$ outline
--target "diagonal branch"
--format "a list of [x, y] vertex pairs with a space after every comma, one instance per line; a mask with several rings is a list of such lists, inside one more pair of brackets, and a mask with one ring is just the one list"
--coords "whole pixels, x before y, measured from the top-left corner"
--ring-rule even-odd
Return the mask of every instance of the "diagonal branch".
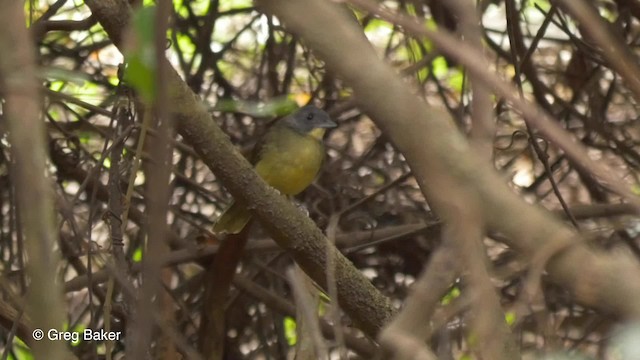
[[[194, 149], [200, 156], [205, 164], [209, 167], [236, 198], [247, 202], [255, 209], [255, 213], [280, 246], [289, 251], [300, 266], [314, 281], [326, 288], [326, 248], [329, 247], [334, 260], [338, 291], [339, 302], [344, 310], [361, 329], [370, 336], [374, 336], [392, 315], [393, 311], [389, 300], [385, 297], [329, 242], [311, 220], [264, 182], [230, 142], [227, 135], [213, 122], [203, 102], [191, 90], [173, 69], [168, 68], [166, 81], [170, 102], [175, 105], [171, 110], [175, 120], [176, 130]], [[86, 3], [112, 40], [120, 48], [123, 43], [123, 29], [130, 17], [130, 7], [125, 1], [109, 0], [87, 0]]]

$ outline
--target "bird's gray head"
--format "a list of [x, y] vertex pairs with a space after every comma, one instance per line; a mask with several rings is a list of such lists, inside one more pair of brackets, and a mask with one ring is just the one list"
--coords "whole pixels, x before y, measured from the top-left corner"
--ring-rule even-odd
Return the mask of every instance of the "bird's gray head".
[[303, 107], [293, 114], [290, 115], [283, 119], [286, 125], [299, 132], [306, 134], [310, 132], [314, 129], [325, 128], [333, 128], [337, 126], [337, 124], [331, 120], [330, 116], [326, 112], [312, 105], [308, 105]]

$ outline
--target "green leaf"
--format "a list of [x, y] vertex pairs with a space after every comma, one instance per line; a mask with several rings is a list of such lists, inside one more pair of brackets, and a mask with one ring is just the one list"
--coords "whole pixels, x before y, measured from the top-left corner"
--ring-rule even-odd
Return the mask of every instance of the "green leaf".
[[296, 329], [297, 327], [295, 319], [291, 317], [287, 316], [286, 316], [283, 321], [284, 329], [284, 335], [286, 339], [289, 346], [294, 346], [297, 342], [297, 334]]
[[173, 45], [178, 47], [187, 60], [190, 60], [193, 56], [195, 52], [196, 48], [192, 41], [190, 37], [182, 33], [178, 32], [175, 35], [177, 44]]
[[77, 324], [77, 325], [73, 327], [72, 331], [78, 333], [78, 340], [76, 341], [71, 341], [71, 345], [72, 347], [76, 347], [80, 345], [82, 342], [83, 337], [82, 335], [83, 331], [87, 328], [82, 324]]
[[449, 71], [449, 67], [447, 63], [445, 58], [442, 56], [438, 56], [433, 60], [432, 65], [434, 76], [435, 76], [440, 79], [447, 75]]
[[30, 350], [26, 344], [19, 338], [14, 336], [12, 350], [15, 357], [10, 353], [8, 359], [19, 360], [33, 360], [34, 358]]
[[530, 0], [526, 3], [526, 7], [530, 7], [532, 8], [536, 6], [536, 5], [540, 8], [545, 11], [549, 11], [551, 7], [550, 1], [548, 0]]
[[88, 144], [91, 139], [92, 135], [92, 133], [88, 132], [79, 132], [78, 134], [78, 138], [81, 144]]
[[157, 67], [155, 49], [154, 45], [155, 27], [155, 7], [144, 7], [135, 11], [132, 20], [133, 37], [135, 45], [130, 47], [125, 55], [125, 60], [127, 63], [124, 78], [126, 82], [136, 89], [145, 102], [151, 103], [155, 99], [156, 93], [156, 81], [155, 76]]
[[[251, 0], [221, 0], [220, 3], [220, 11], [225, 11], [236, 8], [241, 8], [253, 6], [253, 1]], [[209, 3], [209, 1], [208, 0], [205, 2]]]
[[143, 253], [142, 248], [140, 247], [138, 247], [134, 252], [132, 256], [132, 261], [136, 263], [140, 263], [142, 261]]
[[461, 71], [457, 69], [452, 69], [449, 73], [448, 83], [451, 88], [452, 89], [459, 93], [461, 93], [463, 88], [465, 77], [462, 71]]
[[458, 298], [461, 294], [460, 290], [458, 287], [454, 287], [442, 298], [441, 303], [443, 305], [447, 305], [451, 303], [454, 299]]

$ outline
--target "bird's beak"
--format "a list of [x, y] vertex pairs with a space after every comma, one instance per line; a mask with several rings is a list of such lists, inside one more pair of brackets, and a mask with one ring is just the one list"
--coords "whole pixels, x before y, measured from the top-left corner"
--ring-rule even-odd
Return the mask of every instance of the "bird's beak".
[[317, 127], [322, 128], [333, 128], [337, 127], [337, 125], [334, 121], [330, 120], [327, 120], [322, 123], [318, 125], [317, 126]]

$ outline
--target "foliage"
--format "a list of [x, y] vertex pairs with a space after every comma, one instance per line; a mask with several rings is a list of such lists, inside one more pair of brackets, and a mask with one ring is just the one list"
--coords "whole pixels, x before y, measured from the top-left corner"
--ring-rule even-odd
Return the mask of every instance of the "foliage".
[[[404, 157], [356, 104], [350, 89], [326, 67], [302, 39], [287, 32], [277, 18], [265, 14], [250, 1], [175, 0], [168, 34], [167, 58], [186, 83], [208, 105], [213, 118], [242, 152], [248, 155], [273, 118], [285, 115], [310, 101], [328, 110], [341, 125], [327, 135], [328, 158], [314, 185], [295, 199], [321, 229], [327, 229], [333, 218], [338, 217], [336, 245], [375, 286], [399, 306], [410, 294], [409, 290], [442, 241], [439, 223], [426, 201]], [[109, 298], [107, 288], [113, 285], [113, 221], [122, 221], [125, 264], [120, 270], [133, 289], [141, 288], [140, 268], [146, 259], [148, 194], [149, 147], [143, 140], [143, 115], [161, 87], [156, 77], [152, 1], [145, 1], [132, 18], [132, 35], [137, 41], [123, 58], [82, 1], [25, 1], [26, 16], [37, 44], [47, 104], [44, 110], [51, 161], [47, 173], [55, 183], [62, 261], [59, 276], [65, 281], [68, 329], [102, 329], [108, 324], [113, 331], [128, 330], [132, 304], [122, 287]], [[526, 97], [544, 109], [597, 159], [612, 166], [628, 187], [638, 194], [639, 132], [636, 104], [621, 78], [578, 23], [547, 0], [517, 2], [517, 32], [508, 34], [505, 3], [501, 1], [478, 2], [484, 51], [496, 75], [514, 81]], [[575, 221], [575, 226], [595, 239], [592, 246], [605, 251], [631, 253], [639, 260], [638, 220], [627, 212], [607, 212], [621, 201], [546, 139], [527, 127], [520, 115], [495, 96], [492, 103], [495, 126], [493, 164], [520, 196]], [[195, 349], [203, 339], [203, 313], [208, 267], [221, 242], [210, 231], [213, 223], [232, 198], [190, 146], [174, 135], [168, 227], [171, 251], [165, 260], [164, 289], [173, 302], [162, 310], [172, 318], [173, 335]], [[577, 303], [571, 295], [541, 274], [539, 292], [545, 301], [528, 297], [530, 263], [500, 242], [500, 234], [489, 234], [484, 243], [495, 289], [507, 324], [518, 340], [522, 353], [557, 358], [597, 357], [607, 350], [608, 331], [619, 320]], [[237, 272], [251, 283], [234, 281], [223, 312], [226, 317], [225, 351], [228, 358], [285, 358], [301, 340], [292, 305], [291, 288], [283, 275], [292, 262], [260, 226], [254, 226]], [[464, 66], [423, 38], [354, 6], [352, 15], [376, 50], [424, 101], [447, 109], [461, 131], [468, 134], [473, 125], [471, 84]], [[3, 137], [0, 141], [0, 251], [4, 282], [1, 300], [22, 298], [27, 290], [23, 245], [16, 218], [15, 189], [10, 180], [12, 147]], [[457, 359], [471, 359], [478, 342], [475, 334], [465, 334], [470, 320], [467, 274], [462, 274], [441, 297], [429, 344]], [[443, 0], [424, 2], [384, 1], [389, 8], [418, 18], [427, 27], [460, 34], [458, 18]], [[598, 3], [601, 13], [629, 48], [637, 47], [639, 13], [625, 10], [624, 0]], [[107, 353], [107, 345], [81, 341], [68, 347], [79, 358]], [[2, 344], [10, 359], [31, 359], [21, 339]], [[339, 324], [349, 339], [365, 339], [357, 329], [347, 329], [348, 317], [340, 313]], [[125, 210], [121, 217], [113, 220], [114, 185]], [[329, 318], [336, 301], [322, 299], [320, 317]], [[119, 356], [126, 352], [124, 338], [116, 343], [112, 353]], [[158, 358], [164, 344], [153, 342], [152, 355]], [[349, 347], [342, 342], [326, 342], [335, 351]], [[9, 339], [11, 328], [0, 328], [1, 339]], [[542, 155], [532, 150], [532, 141], [541, 145]], [[372, 356], [350, 346], [350, 354]]]

